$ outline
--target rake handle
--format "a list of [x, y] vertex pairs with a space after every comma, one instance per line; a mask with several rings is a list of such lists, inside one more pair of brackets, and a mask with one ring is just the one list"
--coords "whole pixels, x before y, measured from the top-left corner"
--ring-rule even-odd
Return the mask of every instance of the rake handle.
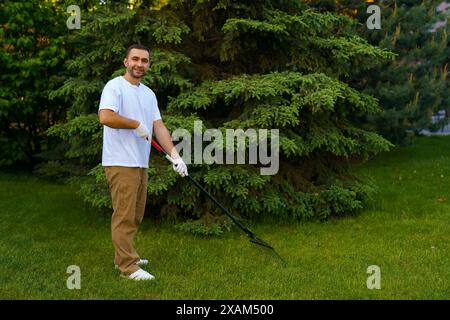
[[[222, 212], [226, 214], [234, 223], [252, 239], [251, 241], [255, 243], [260, 244], [273, 250], [273, 247], [268, 244], [264, 241], [256, 237], [256, 235], [246, 227], [236, 218], [214, 197], [201, 185], [194, 179], [189, 175], [187, 175], [190, 181], [210, 199], [216, 206], [220, 208]], [[157, 151], [163, 153], [167, 160], [173, 163], [173, 160], [163, 148], [152, 138], [151, 144]]]

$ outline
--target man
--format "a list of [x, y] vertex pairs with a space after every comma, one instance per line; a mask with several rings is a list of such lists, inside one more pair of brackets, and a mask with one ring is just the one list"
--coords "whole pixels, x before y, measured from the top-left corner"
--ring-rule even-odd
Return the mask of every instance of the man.
[[109, 185], [114, 210], [111, 223], [112, 239], [115, 250], [114, 264], [120, 269], [122, 276], [135, 280], [151, 280], [155, 277], [140, 267], [148, 263], [147, 259], [141, 259], [135, 249], [133, 244], [136, 233], [144, 215], [147, 193], [147, 172], [150, 154], [150, 143], [153, 131], [159, 143], [175, 159], [173, 167], [183, 178], [188, 174], [186, 165], [174, 147], [169, 133], [162, 120], [155, 95], [152, 90], [139, 82], [149, 68], [150, 60], [150, 53], [147, 47], [140, 45], [133, 45], [128, 48], [123, 62], [126, 68], [126, 73], [109, 81], [105, 86], [102, 93], [99, 109], [99, 120], [104, 125], [103, 140], [102, 162]]

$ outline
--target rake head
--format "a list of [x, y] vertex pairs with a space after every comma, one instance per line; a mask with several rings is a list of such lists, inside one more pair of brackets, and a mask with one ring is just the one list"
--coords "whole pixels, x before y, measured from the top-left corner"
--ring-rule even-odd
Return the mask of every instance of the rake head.
[[249, 236], [250, 238], [250, 242], [251, 242], [269, 251], [275, 256], [277, 257], [281, 264], [285, 267], [287, 266], [287, 262], [277, 253], [273, 247], [263, 240], [259, 239], [256, 235], [253, 234], [253, 236]]

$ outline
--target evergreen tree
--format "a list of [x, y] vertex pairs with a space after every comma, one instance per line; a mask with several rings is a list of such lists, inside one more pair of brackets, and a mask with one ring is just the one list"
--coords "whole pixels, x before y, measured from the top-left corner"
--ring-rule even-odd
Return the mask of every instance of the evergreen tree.
[[[392, 65], [381, 67], [370, 80], [367, 92], [379, 98], [383, 111], [375, 120], [380, 133], [395, 142], [404, 142], [408, 131], [418, 133], [421, 129], [431, 127], [431, 115], [438, 110], [446, 108], [450, 105], [450, 84], [447, 77], [450, 54], [448, 33], [449, 29], [448, 24], [435, 32], [429, 32], [438, 17], [435, 9], [440, 1], [427, 0], [420, 3], [408, 1], [397, 1], [394, 6], [383, 6], [383, 14], [386, 15], [385, 22], [386, 30], [384, 36], [379, 35], [379, 46], [393, 51], [399, 55]], [[378, 43], [374, 33], [372, 43]]]
[[[447, 12], [438, 12], [436, 7], [444, 1], [438, 0], [430, 0], [414, 1], [408, 0], [386, 1], [372, 1], [365, 3], [348, 0], [338, 1], [325, 1], [315, 4], [318, 8], [355, 16], [360, 21], [359, 34], [368, 40], [371, 44], [388, 49], [397, 55], [396, 59], [377, 66], [370, 74], [358, 71], [352, 73], [352, 85], [357, 88], [375, 97], [379, 100], [382, 112], [370, 118], [378, 132], [393, 142], [404, 143], [408, 141], [408, 132], [417, 133], [424, 128], [432, 127], [431, 120], [432, 114], [440, 109], [447, 109], [450, 104], [450, 85], [448, 79], [448, 65], [450, 54], [448, 33], [450, 24], [444, 22], [441, 27], [432, 31], [437, 21], [448, 21]], [[369, 30], [366, 25], [366, 21], [369, 16], [365, 9], [371, 4], [377, 4], [381, 9], [382, 25], [380, 30]], [[444, 123], [434, 125], [435, 129]]]
[[48, 99], [49, 92], [61, 86], [63, 79], [63, 66], [67, 53], [64, 47], [64, 36], [67, 32], [64, 13], [59, 8], [51, 3], [34, 0], [23, 2], [11, 1], [7, 0], [0, 3], [0, 58], [2, 69], [0, 76], [0, 166], [7, 166], [19, 163], [31, 167], [36, 161], [35, 155], [47, 149], [47, 138], [44, 130], [65, 118], [61, 101]]
[[[99, 130], [95, 115], [102, 86], [108, 79], [123, 73], [122, 62], [124, 50], [131, 43], [138, 42], [151, 46], [151, 69], [143, 81], [156, 92], [163, 117], [170, 130], [185, 128], [193, 134], [194, 120], [201, 120], [205, 128], [217, 128], [223, 132], [227, 129], [279, 129], [280, 149], [280, 171], [274, 176], [261, 176], [258, 165], [192, 165], [189, 173], [199, 180], [229, 208], [247, 217], [255, 217], [265, 214], [282, 218], [325, 217], [358, 211], [372, 188], [349, 172], [350, 163], [366, 160], [368, 156], [388, 149], [390, 144], [378, 135], [362, 128], [362, 122], [365, 117], [378, 111], [377, 101], [371, 96], [357, 91], [344, 81], [352, 69], [368, 70], [382, 60], [393, 56], [388, 52], [369, 45], [365, 40], [355, 35], [353, 21], [348, 17], [314, 11], [296, 1], [249, 1], [213, 0], [208, 1], [172, 1], [156, 10], [146, 5], [137, 5], [132, 9], [104, 6], [88, 14], [83, 29], [73, 38], [81, 53], [69, 64], [74, 76], [53, 95], [69, 97], [73, 101], [68, 124], [52, 128], [50, 133], [68, 139], [71, 155], [93, 165], [99, 162], [100, 149], [96, 149], [101, 136], [94, 134], [79, 140], [88, 129]], [[150, 201], [166, 216], [203, 217], [219, 212], [187, 182], [177, 177], [164, 160], [153, 156], [149, 185]], [[109, 206], [105, 182], [101, 167], [97, 164], [90, 174], [95, 181], [83, 185], [82, 192], [86, 199], [98, 206]], [[228, 147], [224, 140], [221, 146], [224, 151]]]

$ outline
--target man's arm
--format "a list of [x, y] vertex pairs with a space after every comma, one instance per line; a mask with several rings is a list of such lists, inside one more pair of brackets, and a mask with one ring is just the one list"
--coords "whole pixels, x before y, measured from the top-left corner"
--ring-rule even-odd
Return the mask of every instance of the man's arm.
[[137, 129], [140, 124], [140, 122], [136, 120], [131, 119], [121, 116], [117, 113], [112, 110], [107, 109], [103, 109], [99, 111], [99, 120], [102, 125], [105, 125], [112, 128], [121, 129]]
[[153, 122], [153, 130], [157, 139], [159, 143], [162, 147], [171, 157], [175, 159], [180, 157], [178, 153], [173, 144], [171, 136], [168, 130], [161, 119]]

